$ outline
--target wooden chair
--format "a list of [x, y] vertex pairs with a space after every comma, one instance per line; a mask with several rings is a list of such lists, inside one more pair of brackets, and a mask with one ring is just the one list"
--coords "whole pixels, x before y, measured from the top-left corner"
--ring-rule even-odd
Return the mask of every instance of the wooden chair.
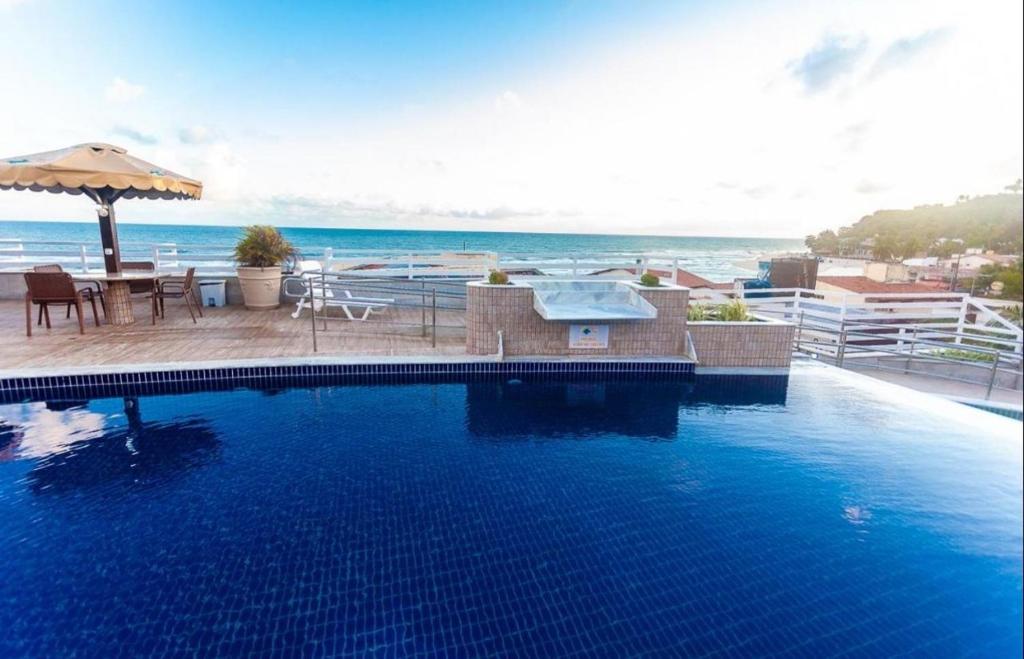
[[[129, 281], [129, 291], [130, 295], [145, 295], [146, 299], [150, 301], [152, 321], [155, 325], [155, 320], [157, 311], [156, 306], [156, 298], [154, 295], [157, 285], [155, 277], [153, 280]], [[121, 267], [123, 272], [153, 272], [155, 275], [155, 264], [151, 261], [121, 261]]]
[[94, 296], [76, 288], [75, 283], [70, 274], [62, 272], [31, 272], [24, 274], [27, 290], [25, 297], [26, 313], [26, 326], [27, 336], [31, 337], [32, 323], [32, 304], [40, 304], [40, 317], [45, 317], [47, 330], [51, 327], [47, 305], [54, 304], [74, 305], [76, 310], [80, 334], [84, 334], [83, 301], [87, 296], [91, 304], [95, 323], [98, 328], [100, 323]]
[[[99, 298], [104, 315], [106, 318], [106, 305], [102, 287], [99, 282], [94, 281], [92, 282], [87, 282], [85, 286], [79, 289], [83, 294], [86, 299], [94, 296]], [[46, 264], [33, 266], [33, 272], [46, 273], [60, 273], [64, 271], [60, 264]], [[37, 324], [41, 324], [43, 319], [45, 305], [40, 305], [39, 319]], [[70, 318], [72, 305], [68, 303], [66, 311], [66, 318]]]
[[184, 279], [180, 281], [167, 281], [158, 283], [152, 295], [153, 303], [153, 321], [155, 325], [157, 303], [159, 302], [159, 314], [161, 318], [165, 317], [164, 308], [166, 299], [175, 299], [179, 298], [184, 300], [194, 323], [196, 323], [196, 312], [203, 318], [203, 312], [193, 290], [195, 267], [189, 267], [186, 272]]

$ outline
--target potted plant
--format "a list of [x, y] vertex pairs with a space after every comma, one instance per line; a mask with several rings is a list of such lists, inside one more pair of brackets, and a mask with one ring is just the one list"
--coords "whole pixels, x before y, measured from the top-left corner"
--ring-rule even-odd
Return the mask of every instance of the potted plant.
[[489, 285], [509, 285], [509, 279], [508, 274], [500, 270], [493, 270], [489, 273], [488, 280]]
[[652, 273], [643, 273], [640, 277], [639, 281], [642, 286], [649, 287], [656, 287], [660, 286], [660, 278]]
[[275, 227], [264, 225], [253, 225], [245, 228], [242, 236], [235, 247], [234, 256], [238, 266], [236, 270], [245, 305], [248, 309], [257, 310], [278, 308], [280, 301], [282, 264], [296, 256], [297, 252]]

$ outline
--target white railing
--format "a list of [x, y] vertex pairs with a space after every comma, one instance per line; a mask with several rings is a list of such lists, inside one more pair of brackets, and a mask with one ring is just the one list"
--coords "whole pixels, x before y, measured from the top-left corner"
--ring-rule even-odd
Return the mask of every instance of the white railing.
[[748, 289], [743, 292], [745, 304], [756, 313], [799, 324], [803, 345], [813, 347], [816, 341], [821, 344], [821, 352], [835, 352], [835, 333], [844, 327], [851, 335], [850, 342], [863, 346], [878, 345], [901, 347], [910, 343], [910, 336], [919, 341], [933, 340], [953, 344], [983, 344], [1005, 351], [1020, 353], [1024, 334], [1020, 328], [1001, 316], [997, 310], [1003, 306], [997, 302], [973, 297], [965, 293], [938, 292], [929, 293], [857, 294], [794, 288], [781, 289]]
[[[583, 276], [618, 278], [627, 270], [639, 274], [655, 268], [675, 281], [681, 258], [670, 255], [651, 255], [629, 252], [606, 252], [573, 254], [536, 252], [499, 254], [487, 251], [349, 249], [328, 247], [306, 252], [302, 258], [319, 261], [321, 269], [356, 276], [403, 278], [482, 277], [495, 268], [513, 272], [520, 279], [542, 276], [549, 278], [573, 278]], [[0, 239], [0, 270], [19, 271], [39, 264], [60, 263], [66, 270], [79, 272], [102, 271], [104, 263], [100, 244], [62, 241], [26, 241], [19, 239]], [[232, 246], [170, 243], [146, 243], [120, 242], [122, 261], [144, 260], [154, 262], [158, 269], [180, 269], [192, 266], [201, 275], [225, 275], [234, 273]], [[602, 275], [599, 271], [612, 271]]]
[[[841, 325], [858, 332], [861, 325], [882, 324], [882, 328], [864, 329], [884, 339], [899, 341], [899, 334], [915, 333], [921, 340], [946, 338], [931, 334], [951, 330], [961, 334], [952, 340], [956, 344], [973, 341], [972, 336], [1001, 349], [1021, 352], [1022, 330], [998, 314], [1003, 303], [951, 292], [883, 294], [858, 294], [793, 288], [779, 289], [738, 289], [750, 308], [760, 314], [799, 323], [812, 343], [816, 332], [822, 333], [822, 343]], [[485, 251], [450, 251], [327, 248], [305, 253], [304, 259], [317, 260], [321, 269], [351, 277], [419, 279], [465, 279], [482, 277], [495, 268], [512, 272], [517, 279], [597, 277], [621, 279], [625, 271], [638, 274], [655, 268], [675, 280], [682, 258], [668, 254], [651, 255], [631, 252], [565, 253], [498, 253]], [[80, 272], [101, 271], [104, 266], [100, 243], [0, 239], [0, 270], [21, 271], [38, 264], [60, 263], [66, 270]], [[231, 245], [209, 245], [121, 242], [123, 261], [142, 260], [154, 262], [158, 270], [180, 270], [193, 266], [200, 276], [227, 275], [235, 273]]]
[[[24, 241], [17, 239], [0, 239], [0, 271], [19, 271], [36, 265], [58, 263], [67, 270], [85, 273], [103, 270], [105, 264], [100, 243], [81, 243], [65, 241]], [[179, 250], [189, 247], [187, 265], [196, 265], [199, 271], [227, 272], [231, 265], [230, 251], [223, 248], [216, 248], [184, 246], [171, 243], [138, 243], [126, 242], [120, 244], [122, 261], [146, 260], [155, 262], [165, 269], [179, 267]]]

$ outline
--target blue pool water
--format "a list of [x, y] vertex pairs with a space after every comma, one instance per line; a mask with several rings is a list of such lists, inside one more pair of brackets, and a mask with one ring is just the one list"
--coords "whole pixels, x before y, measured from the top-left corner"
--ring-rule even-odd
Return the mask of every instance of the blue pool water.
[[571, 656], [709, 654], [1019, 656], [1022, 642], [1022, 448], [1019, 423], [820, 366], [805, 365], [786, 378], [706, 378], [616, 381], [502, 380], [193, 393], [185, 395], [24, 403], [0, 408], [0, 656], [347, 655]]

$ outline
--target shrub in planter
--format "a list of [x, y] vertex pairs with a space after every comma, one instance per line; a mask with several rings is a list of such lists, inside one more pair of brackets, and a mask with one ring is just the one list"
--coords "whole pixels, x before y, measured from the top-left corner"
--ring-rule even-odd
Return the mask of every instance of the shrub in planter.
[[689, 304], [687, 311], [687, 320], [692, 322], [705, 321], [710, 320], [712, 316], [711, 312], [706, 304], [700, 303]]
[[716, 316], [718, 320], [728, 322], [742, 322], [751, 320], [746, 304], [740, 300], [736, 299], [718, 307]]
[[1022, 304], [1017, 304], [1007, 308], [1001, 313], [1005, 318], [1019, 327], [1024, 326], [1024, 320], [1022, 320]]
[[242, 236], [235, 247], [234, 256], [238, 265], [236, 269], [246, 308], [252, 309], [271, 309], [279, 306], [282, 268], [282, 264], [297, 257], [297, 251], [281, 234], [276, 227], [264, 225], [253, 225], [245, 228]]
[[641, 285], [648, 287], [656, 287], [660, 285], [660, 281], [659, 277], [653, 274], [649, 273], [645, 273], [641, 275], [640, 280]]
[[488, 277], [488, 283], [492, 285], [509, 285], [509, 278], [508, 274], [500, 270], [492, 270]]

